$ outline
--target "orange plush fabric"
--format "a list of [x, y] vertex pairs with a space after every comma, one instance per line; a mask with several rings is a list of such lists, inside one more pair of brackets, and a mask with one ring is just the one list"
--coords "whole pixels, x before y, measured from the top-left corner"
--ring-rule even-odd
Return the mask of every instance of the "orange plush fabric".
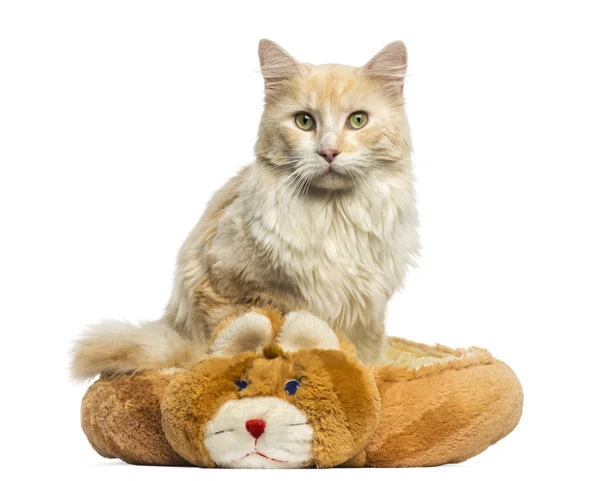
[[440, 346], [430, 347], [392, 337], [388, 353], [391, 355], [417, 349], [425, 358], [430, 352], [441, 356], [438, 360], [417, 369], [410, 369], [398, 364], [379, 366], [373, 370], [382, 401], [382, 412], [380, 424], [366, 449], [368, 465], [382, 467], [415, 466], [432, 466], [463, 461], [478, 454], [511, 432], [517, 425], [521, 415], [523, 403], [523, 392], [517, 377], [507, 365], [493, 358], [489, 352], [481, 349], [455, 350]]
[[[296, 353], [274, 352], [266, 348], [265, 354], [243, 353], [230, 358], [212, 358], [200, 363], [194, 368], [173, 380], [167, 389], [162, 402], [162, 426], [170, 443], [186, 460], [195, 465], [205, 467], [217, 467], [204, 445], [206, 425], [224, 403], [229, 400], [271, 397], [288, 401], [307, 415], [307, 423], [313, 428], [312, 457], [302, 466], [331, 467], [340, 465], [361, 453], [378, 425], [381, 404], [376, 385], [368, 369], [355, 359], [340, 351], [328, 350], [302, 350]], [[302, 387], [295, 396], [287, 396], [283, 389], [286, 380], [296, 376], [302, 380]], [[249, 380], [249, 387], [240, 393], [231, 379], [242, 378]]]
[[[523, 395], [519, 381], [510, 368], [481, 349], [456, 350], [440, 346], [428, 346], [390, 337], [386, 364], [365, 367], [350, 351], [333, 348], [303, 348], [295, 352], [285, 352], [273, 343], [254, 352], [235, 353], [232, 358], [216, 357], [206, 359], [193, 369], [177, 374], [150, 372], [110, 378], [103, 376], [90, 387], [82, 402], [82, 426], [92, 446], [101, 456], [118, 458], [133, 464], [182, 465], [217, 466], [204, 445], [207, 423], [227, 400], [256, 399], [266, 396], [288, 403], [303, 412], [312, 431], [312, 457], [299, 465], [304, 467], [362, 466], [379, 467], [430, 466], [463, 461], [479, 453], [512, 431], [520, 419]], [[302, 388], [292, 398], [283, 391], [284, 380], [294, 377], [302, 380]], [[281, 317], [269, 314], [274, 331], [269, 342], [281, 341]], [[238, 393], [232, 379], [246, 379], [250, 387]]]
[[90, 387], [82, 400], [81, 423], [83, 430], [94, 449], [102, 456], [108, 458], [118, 458], [131, 464], [158, 465], [188, 465], [173, 449], [167, 440], [162, 429], [162, 419], [160, 406], [165, 390], [174, 376], [155, 373], [149, 373], [108, 377], [103, 376]]

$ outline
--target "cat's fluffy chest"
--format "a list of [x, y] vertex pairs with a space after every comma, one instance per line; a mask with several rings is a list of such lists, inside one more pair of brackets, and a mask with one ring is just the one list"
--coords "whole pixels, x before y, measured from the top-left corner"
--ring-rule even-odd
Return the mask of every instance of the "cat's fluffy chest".
[[249, 227], [255, 241], [271, 252], [273, 261], [284, 270], [299, 290], [309, 309], [335, 326], [345, 330], [356, 323], [367, 324], [382, 317], [389, 297], [401, 285], [416, 236], [411, 217], [404, 212], [401, 192], [388, 185], [379, 185], [370, 194], [339, 199], [299, 197], [282, 202], [276, 191], [264, 196], [260, 209], [250, 212]]

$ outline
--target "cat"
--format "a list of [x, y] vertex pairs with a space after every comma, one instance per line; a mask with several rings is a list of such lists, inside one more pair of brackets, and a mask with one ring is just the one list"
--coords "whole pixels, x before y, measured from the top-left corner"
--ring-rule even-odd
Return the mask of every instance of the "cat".
[[198, 361], [217, 324], [225, 317], [243, 314], [252, 307], [275, 307], [284, 312], [301, 309], [313, 312], [355, 344], [359, 357], [366, 362], [377, 362], [384, 345], [386, 304], [394, 292], [402, 286], [407, 269], [417, 255], [419, 247], [411, 155], [412, 148], [403, 95], [407, 61], [406, 45], [399, 41], [391, 42], [361, 68], [335, 64], [315, 65], [299, 62], [273, 41], [260, 40], [259, 57], [265, 90], [265, 103], [255, 147], [255, 162], [242, 170], [213, 195], [207, 209], [179, 251], [172, 295], [162, 319], [138, 326], [115, 322], [93, 325], [75, 345], [72, 367], [73, 375], [82, 379], [103, 372], [125, 372], [143, 369], [185, 367]]

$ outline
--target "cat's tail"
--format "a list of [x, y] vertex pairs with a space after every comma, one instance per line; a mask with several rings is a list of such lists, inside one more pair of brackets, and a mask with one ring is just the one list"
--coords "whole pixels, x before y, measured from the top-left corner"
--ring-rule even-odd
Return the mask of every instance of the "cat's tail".
[[106, 321], [87, 328], [79, 339], [75, 341], [72, 351], [71, 366], [71, 374], [74, 379], [81, 380], [92, 378], [99, 374], [116, 374], [129, 373], [147, 370], [155, 370], [192, 367], [204, 356], [203, 346], [183, 337], [164, 321], [153, 321], [136, 326], [125, 322], [115, 321]]

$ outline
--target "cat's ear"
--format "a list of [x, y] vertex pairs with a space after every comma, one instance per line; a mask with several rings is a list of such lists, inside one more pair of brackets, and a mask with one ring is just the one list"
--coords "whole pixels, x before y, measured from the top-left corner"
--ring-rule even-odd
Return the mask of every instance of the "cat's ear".
[[258, 51], [261, 70], [264, 79], [265, 85], [267, 89], [272, 87], [282, 80], [289, 78], [302, 73], [303, 69], [302, 64], [300, 63], [281, 47], [276, 43], [267, 39], [262, 39], [259, 43], [259, 47]]
[[386, 46], [362, 67], [362, 71], [369, 76], [377, 79], [384, 84], [391, 91], [400, 94], [402, 93], [407, 69], [407, 52], [405, 44], [401, 41], [394, 41]]

